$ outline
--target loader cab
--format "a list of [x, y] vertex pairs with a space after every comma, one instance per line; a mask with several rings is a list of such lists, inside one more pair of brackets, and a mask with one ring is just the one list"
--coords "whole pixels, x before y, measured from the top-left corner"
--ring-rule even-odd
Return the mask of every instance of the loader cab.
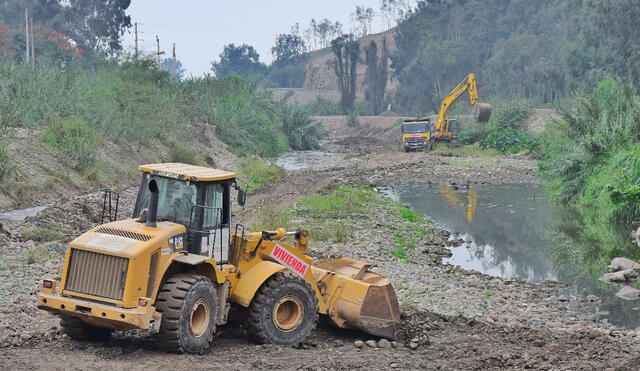
[[141, 165], [142, 176], [133, 213], [133, 217], [143, 222], [153, 213], [152, 193], [157, 189], [157, 210], [154, 216], [158, 222], [168, 221], [184, 225], [187, 231], [183, 238], [184, 248], [190, 253], [213, 257], [219, 263], [226, 263], [228, 259], [231, 219], [231, 193], [233, 188], [239, 190], [239, 202], [244, 204], [244, 192], [237, 186], [235, 173], [191, 165], [175, 163]]

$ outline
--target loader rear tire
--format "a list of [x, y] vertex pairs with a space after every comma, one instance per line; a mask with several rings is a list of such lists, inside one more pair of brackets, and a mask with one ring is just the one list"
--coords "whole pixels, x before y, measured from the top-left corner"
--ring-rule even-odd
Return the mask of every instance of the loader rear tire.
[[290, 271], [280, 271], [272, 276], [263, 284], [254, 297], [250, 305], [247, 326], [251, 340], [257, 343], [270, 343], [284, 347], [296, 347], [307, 338], [318, 322], [318, 301], [314, 292], [309, 284], [304, 280], [294, 276]]
[[105, 341], [109, 339], [113, 331], [112, 329], [98, 327], [86, 323], [78, 318], [67, 316], [61, 316], [60, 324], [62, 329], [71, 339], [79, 341]]
[[162, 313], [160, 329], [155, 336], [157, 346], [164, 351], [179, 353], [190, 353], [203, 354], [209, 347], [215, 334], [218, 302], [214, 286], [208, 278], [197, 274], [178, 274], [169, 278], [162, 287], [156, 301], [156, 310]]

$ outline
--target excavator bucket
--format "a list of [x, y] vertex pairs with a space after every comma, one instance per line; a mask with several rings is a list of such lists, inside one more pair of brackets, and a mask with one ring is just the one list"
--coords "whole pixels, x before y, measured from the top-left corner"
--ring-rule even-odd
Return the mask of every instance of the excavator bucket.
[[474, 107], [473, 113], [475, 118], [477, 122], [481, 123], [488, 122], [491, 116], [492, 108], [493, 107], [489, 104], [485, 103], [477, 103]]
[[374, 335], [391, 339], [395, 339], [400, 329], [400, 317], [399, 304], [393, 288], [389, 280], [380, 274], [369, 270], [372, 265], [349, 258], [340, 258], [333, 260], [318, 260], [313, 263], [312, 268], [313, 276], [327, 306], [327, 314], [332, 323], [341, 328], [355, 328]]

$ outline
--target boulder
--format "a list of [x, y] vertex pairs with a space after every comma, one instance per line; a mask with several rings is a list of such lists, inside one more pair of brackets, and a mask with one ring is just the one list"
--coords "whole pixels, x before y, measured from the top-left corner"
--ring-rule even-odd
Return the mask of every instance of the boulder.
[[618, 271], [618, 272], [607, 273], [598, 279], [604, 282], [609, 283], [615, 282], [616, 283], [626, 282], [627, 279], [622, 271]]
[[631, 269], [640, 270], [640, 265], [632, 260], [625, 258], [619, 257], [615, 257], [612, 261], [608, 267], [608, 272], [614, 272]]
[[640, 299], [640, 291], [630, 286], [623, 286], [615, 295], [618, 297], [622, 299], [629, 300], [635, 300]]

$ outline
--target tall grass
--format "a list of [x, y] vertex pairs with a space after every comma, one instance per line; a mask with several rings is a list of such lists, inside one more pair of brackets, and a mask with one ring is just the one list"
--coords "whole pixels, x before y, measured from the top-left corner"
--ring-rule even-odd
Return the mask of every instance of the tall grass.
[[592, 96], [582, 95], [577, 98], [576, 108], [562, 110], [562, 118], [544, 132], [543, 139], [543, 153], [540, 169], [544, 177], [549, 180], [549, 187], [560, 200], [599, 209], [601, 218], [610, 220], [629, 221], [640, 219], [640, 209], [637, 204], [640, 191], [640, 153], [638, 146], [640, 139], [640, 105], [638, 99], [633, 93], [633, 87], [625, 83], [609, 79], [600, 83]]
[[[4, 191], [13, 171], [8, 145], [11, 141], [11, 132], [17, 128], [40, 131], [44, 142], [57, 149], [61, 158], [83, 173], [90, 174], [97, 163], [97, 153], [104, 142], [122, 143], [138, 150], [158, 139], [166, 144], [183, 143], [188, 147], [193, 138], [186, 136], [184, 128], [190, 124], [206, 124], [214, 126], [219, 137], [233, 151], [241, 155], [273, 156], [290, 149], [311, 149], [317, 147], [317, 141], [321, 133], [319, 124], [312, 120], [309, 111], [297, 105], [274, 101], [270, 91], [263, 89], [255, 83], [236, 77], [218, 79], [211, 77], [194, 78], [181, 82], [173, 81], [167, 72], [158, 70], [150, 60], [115, 62], [103, 61], [97, 63], [90, 72], [70, 65], [63, 68], [41, 66], [34, 71], [28, 66], [0, 59], [0, 185]], [[174, 145], [171, 149], [171, 157], [201, 161], [188, 153], [188, 149]]]

